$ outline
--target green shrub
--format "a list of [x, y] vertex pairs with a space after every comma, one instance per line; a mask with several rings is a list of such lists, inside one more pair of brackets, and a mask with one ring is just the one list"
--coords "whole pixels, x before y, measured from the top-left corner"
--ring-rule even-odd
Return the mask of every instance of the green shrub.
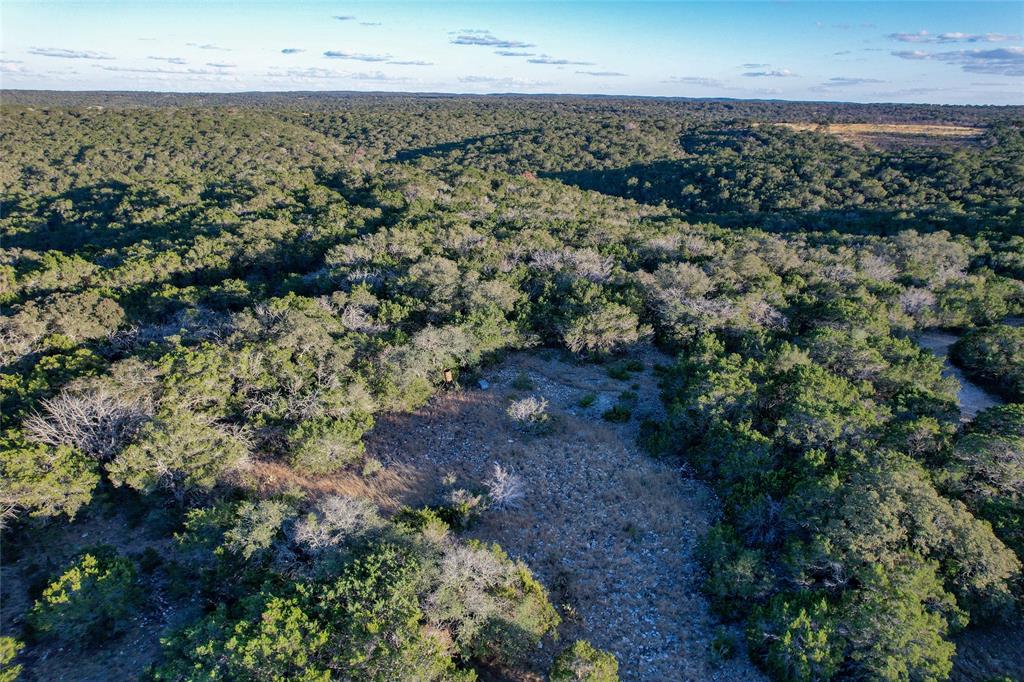
[[286, 503], [273, 500], [262, 500], [255, 502], [244, 502], [238, 507], [234, 524], [224, 533], [224, 547], [238, 554], [247, 560], [271, 548], [280, 535], [283, 524], [295, 515], [293, 508]]
[[290, 451], [289, 460], [293, 466], [302, 471], [314, 474], [325, 474], [333, 472], [358, 460], [365, 451], [361, 436], [374, 425], [372, 415], [359, 413], [343, 419], [318, 418], [303, 421], [288, 431], [287, 436]]
[[435, 508], [427, 507], [416, 509], [406, 506], [399, 509], [392, 518], [393, 523], [404, 526], [414, 530], [420, 530], [430, 525], [434, 525], [443, 524], [446, 528], [450, 525]]
[[581, 397], [578, 402], [578, 406], [585, 409], [590, 407], [596, 402], [597, 398], [597, 394], [593, 392], [589, 392]]
[[972, 330], [962, 336], [952, 347], [950, 353], [952, 358], [963, 367], [968, 376], [990, 387], [1004, 396], [1007, 400], [1015, 402], [1024, 402], [1024, 328], [1005, 325], [996, 325]]
[[618, 682], [618, 663], [613, 654], [595, 648], [588, 642], [584, 640], [577, 640], [574, 644], [562, 651], [555, 660], [549, 674], [549, 681], [554, 682]]
[[650, 328], [641, 324], [637, 315], [629, 307], [616, 303], [605, 302], [598, 304], [593, 304], [589, 309], [573, 317], [566, 326], [562, 336], [563, 341], [568, 349], [575, 353], [597, 355], [605, 355], [642, 340], [650, 334]]
[[118, 556], [111, 546], [99, 546], [85, 552], [56, 579], [47, 586], [29, 614], [29, 622], [35, 632], [45, 637], [53, 637], [69, 644], [80, 646], [108, 639], [123, 632], [141, 604], [141, 595], [136, 578], [136, 567], [132, 560]]
[[638, 437], [638, 444], [649, 454], [655, 457], [667, 457], [676, 454], [677, 443], [670, 428], [661, 422], [653, 419], [644, 419], [640, 425]]
[[606, 371], [609, 377], [617, 380], [624, 381], [628, 380], [630, 377], [629, 371], [624, 363], [617, 363], [608, 367]]
[[703, 588], [716, 612], [733, 619], [747, 611], [750, 605], [766, 597], [771, 587], [763, 551], [744, 547], [733, 528], [724, 524], [718, 524], [710, 529], [701, 541], [698, 550], [699, 557], [707, 573]]
[[53, 447], [26, 441], [20, 433], [9, 432], [0, 439], [0, 477], [5, 488], [0, 506], [0, 511], [16, 511], [27, 510], [31, 516], [54, 516], [63, 514], [73, 519], [82, 506], [88, 503], [99, 480], [97, 463], [68, 446]]
[[162, 489], [168, 490], [181, 500], [187, 493], [195, 490], [208, 491], [216, 485], [222, 475], [236, 466], [247, 454], [245, 444], [229, 431], [210, 423], [209, 420], [186, 409], [169, 409], [161, 412], [143, 428], [133, 444], [129, 445], [106, 466], [111, 480], [116, 485], [124, 485], [147, 493]]
[[532, 391], [535, 387], [534, 383], [527, 373], [523, 372], [519, 372], [510, 384], [514, 389], [522, 391]]
[[770, 671], [780, 679], [807, 682], [830, 679], [838, 672], [843, 656], [843, 643], [837, 633], [838, 624], [834, 613], [825, 600], [778, 595], [766, 606], [755, 610], [750, 622], [748, 633], [755, 655], [760, 656]]
[[716, 627], [715, 634], [710, 645], [710, 651], [713, 660], [721, 662], [731, 659], [735, 656], [737, 644], [735, 637], [729, 629], [723, 626]]
[[5, 636], [0, 636], [0, 682], [15, 682], [19, 677], [22, 670], [22, 665], [13, 663], [13, 661], [24, 647], [23, 643], [11, 637]]
[[970, 433], [980, 433], [999, 436], [1024, 438], [1024, 403], [1012, 403], [992, 407], [980, 412], [966, 428]]
[[165, 641], [165, 662], [154, 670], [154, 680], [194, 679], [199, 670], [203, 678], [257, 682], [263, 680], [299, 680], [305, 682], [325, 682], [329, 679], [455, 681], [469, 682], [474, 676], [457, 669], [437, 630], [426, 627], [416, 594], [423, 577], [423, 565], [414, 555], [393, 545], [382, 545], [347, 565], [338, 576], [324, 582], [300, 582], [278, 587], [269, 584], [265, 590], [244, 599], [235, 610], [223, 606]]
[[611, 422], [622, 423], [628, 422], [632, 416], [632, 410], [627, 406], [620, 403], [615, 405], [611, 408], [602, 413], [602, 418], [607, 421]]

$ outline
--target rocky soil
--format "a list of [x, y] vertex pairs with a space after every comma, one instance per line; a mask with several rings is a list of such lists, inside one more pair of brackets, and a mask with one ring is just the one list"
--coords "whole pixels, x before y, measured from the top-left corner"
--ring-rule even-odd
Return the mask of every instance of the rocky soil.
[[[579, 636], [617, 655], [623, 680], [763, 680], [741, 651], [731, 660], [719, 661], [709, 648], [718, 626], [699, 590], [700, 568], [694, 557], [695, 545], [716, 515], [717, 504], [712, 492], [674, 463], [657, 461], [636, 447], [639, 420], [662, 412], [654, 365], [671, 361], [650, 347], [631, 355], [645, 366], [624, 380], [610, 378], [605, 366], [576, 363], [552, 353], [517, 354], [482, 374], [488, 389], [466, 388], [448, 391], [414, 414], [385, 417], [368, 440], [368, 454], [381, 460], [387, 468], [416, 469], [419, 484], [400, 493], [403, 502], [436, 501], [455, 485], [471, 489], [485, 479], [496, 462], [522, 479], [524, 495], [513, 508], [488, 511], [468, 534], [482, 540], [497, 542], [512, 556], [526, 562], [550, 590], [566, 618], [559, 647]], [[530, 396], [546, 398], [553, 426], [541, 435], [524, 430], [505, 413], [512, 400]], [[632, 418], [624, 424], [602, 420], [602, 413], [617, 402], [624, 390], [634, 392]], [[542, 671], [554, 653], [551, 643], [536, 655], [536, 668]], [[590, 406], [580, 406], [586, 395], [593, 394]]]

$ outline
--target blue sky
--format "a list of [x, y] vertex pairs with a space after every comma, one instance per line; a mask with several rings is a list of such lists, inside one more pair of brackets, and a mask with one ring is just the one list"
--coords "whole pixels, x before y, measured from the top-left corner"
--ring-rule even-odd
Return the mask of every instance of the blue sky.
[[771, 2], [388, 2], [161, 0], [24, 1], [4, 0], [0, 8], [2, 27], [0, 74], [4, 88], [156, 90], [166, 91], [339, 90], [445, 92], [593, 93], [635, 95], [999, 104], [1024, 104], [1024, 2]]

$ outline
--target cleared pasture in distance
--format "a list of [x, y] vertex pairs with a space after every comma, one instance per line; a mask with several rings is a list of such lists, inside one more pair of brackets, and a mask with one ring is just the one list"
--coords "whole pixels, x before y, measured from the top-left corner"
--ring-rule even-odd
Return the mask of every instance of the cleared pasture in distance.
[[931, 146], [941, 144], [974, 144], [984, 135], [984, 128], [971, 126], [912, 123], [842, 123], [820, 124], [800, 122], [783, 122], [776, 124], [797, 132], [815, 132], [833, 135], [845, 141], [858, 146], [870, 145], [885, 148], [901, 146]]

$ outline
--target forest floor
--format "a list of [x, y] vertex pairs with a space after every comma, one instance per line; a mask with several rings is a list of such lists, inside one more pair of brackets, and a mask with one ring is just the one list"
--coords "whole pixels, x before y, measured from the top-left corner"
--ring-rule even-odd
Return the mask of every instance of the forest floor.
[[[696, 543], [718, 513], [714, 493], [675, 464], [655, 460], [635, 445], [640, 421], [663, 411], [653, 365], [672, 361], [652, 348], [641, 348], [630, 357], [644, 362], [644, 369], [623, 380], [610, 378], [606, 366], [573, 363], [554, 353], [515, 354], [481, 374], [490, 387], [453, 390], [440, 395], [417, 412], [383, 417], [367, 440], [367, 454], [384, 462], [386, 470], [417, 470], [415, 485], [404, 485], [399, 495], [405, 503], [437, 502], [452, 483], [470, 488], [487, 478], [495, 462], [522, 478], [524, 497], [511, 509], [486, 512], [467, 534], [480, 540], [497, 543], [514, 558], [525, 561], [551, 592], [552, 599], [565, 616], [560, 642], [537, 652], [533, 667], [543, 671], [557, 649], [580, 637], [617, 655], [623, 680], [762, 680], [742, 651], [730, 660], [717, 660], [710, 647], [718, 626], [699, 590], [700, 568], [694, 554]], [[555, 426], [543, 435], [526, 433], [505, 413], [511, 400], [531, 395], [545, 398]], [[631, 420], [612, 424], [600, 416], [627, 390], [636, 394]], [[591, 393], [594, 401], [584, 409], [579, 401]]]
[[[17, 636], [31, 605], [31, 583], [39, 591], [45, 583], [42, 579], [55, 576], [83, 550], [98, 545], [111, 545], [122, 555], [139, 556], [148, 548], [165, 557], [175, 557], [175, 543], [164, 534], [151, 532], [140, 518], [131, 519], [126, 511], [108, 503], [96, 502], [79, 514], [73, 522], [38, 527], [35, 533], [22, 537], [23, 543], [12, 558], [10, 549], [5, 549], [4, 561], [0, 563], [0, 630], [4, 635]], [[158, 659], [161, 649], [161, 637], [199, 617], [203, 613], [197, 599], [174, 598], [168, 594], [163, 583], [143, 573], [144, 606], [120, 624], [124, 632], [101, 645], [83, 641], [66, 644], [44, 640], [27, 646], [22, 657], [23, 670], [19, 680], [23, 682], [106, 682], [112, 680], [128, 682], [141, 679], [146, 666]]]

